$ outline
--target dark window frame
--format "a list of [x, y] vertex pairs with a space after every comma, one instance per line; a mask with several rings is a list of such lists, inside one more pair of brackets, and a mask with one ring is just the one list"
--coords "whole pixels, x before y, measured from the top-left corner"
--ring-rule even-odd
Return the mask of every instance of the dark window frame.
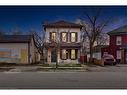
[[61, 42], [65, 42], [62, 40], [63, 36], [62, 33], [66, 33], [66, 42], [68, 42], [68, 33], [66, 32], [61, 32], [61, 37], [60, 35], [61, 41]]
[[[70, 58], [72, 60], [76, 60], [77, 58], [78, 50], [76, 49], [70, 49]], [[73, 58], [71, 57], [72, 55], [71, 56], [72, 52], [71, 54], [72, 50], [75, 50], [75, 58]]]
[[[50, 32], [50, 41], [54, 40], [52, 39], [52, 34], [55, 33], [55, 36], [56, 36], [56, 32]], [[55, 39], [54, 39], [55, 40]]]
[[[70, 42], [71, 42], [74, 43], [78, 41], [78, 33], [76, 32], [71, 32], [70, 35]], [[75, 33], [75, 41], [73, 42], [72, 39], [72, 33]]]
[[66, 52], [67, 52], [67, 49], [61, 49], [60, 52], [60, 58], [63, 60], [67, 60], [68, 58], [68, 54], [66, 53], [66, 58], [63, 58], [62, 56], [62, 52], [63, 54], [62, 50], [66, 50]]

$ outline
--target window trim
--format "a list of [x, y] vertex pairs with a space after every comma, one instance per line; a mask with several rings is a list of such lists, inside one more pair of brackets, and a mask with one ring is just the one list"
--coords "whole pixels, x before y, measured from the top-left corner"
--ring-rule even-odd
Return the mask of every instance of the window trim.
[[[70, 42], [75, 43], [76, 41], [77, 43], [78, 37], [78, 33], [76, 32], [71, 32], [70, 35]], [[73, 42], [72, 41], [71, 37], [72, 39], [72, 33], [73, 33], [77, 34], [75, 36], [75, 41]]]
[[50, 32], [50, 41], [52, 41], [52, 33], [55, 33], [55, 37], [56, 36], [56, 32]]
[[[118, 49], [117, 51], [116, 49], [116, 59], [122, 59], [122, 50]], [[119, 57], [121, 58], [118, 58]]]
[[62, 33], [66, 33], [66, 41], [65, 42], [68, 42], [68, 33], [66, 32], [61, 32], [61, 38], [61, 42], [64, 42], [62, 39], [63, 38]]
[[[70, 52], [70, 59], [72, 60], [76, 60], [77, 58], [77, 50], [75, 49], [71, 49]], [[72, 50], [75, 50], [75, 58], [72, 58]]]
[[67, 54], [66, 52], [66, 58], [63, 58], [62, 55], [63, 52], [61, 51], [66, 50], [67, 53], [67, 50], [65, 49], [61, 49], [60, 52], [60, 56], [62, 60], [67, 60], [68, 59]]
[[[116, 36], [116, 45], [122, 45], [122, 37], [120, 36]], [[120, 44], [117, 42], [120, 41]], [[119, 38], [121, 39], [118, 39]]]

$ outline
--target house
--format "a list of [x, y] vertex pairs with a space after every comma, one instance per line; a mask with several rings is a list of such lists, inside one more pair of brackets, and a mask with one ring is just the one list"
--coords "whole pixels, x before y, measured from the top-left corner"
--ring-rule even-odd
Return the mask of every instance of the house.
[[[81, 25], [70, 22], [64, 21], [59, 21], [52, 23], [48, 23], [44, 24], [45, 35], [46, 41], [48, 44], [49, 42], [49, 47], [47, 49], [47, 62], [50, 63], [56, 62], [57, 58], [59, 63], [78, 63], [78, 59], [80, 56], [81, 43], [80, 38], [80, 34], [82, 26]], [[60, 41], [60, 47], [58, 51], [57, 52], [57, 53], [55, 52], [53, 46], [54, 48], [54, 43], [53, 45], [52, 40], [54, 40], [57, 39]], [[58, 57], [57, 55], [58, 54]]]
[[108, 52], [108, 53], [113, 55], [117, 61], [117, 62], [121, 63], [125, 63], [126, 65], [127, 61], [127, 25], [123, 26], [112, 31], [108, 32], [108, 34], [110, 37], [110, 39], [109, 46], [108, 46], [104, 48], [102, 48], [102, 56], [104, 52]]
[[36, 48], [33, 35], [1, 35], [0, 38], [0, 62], [9, 63], [17, 63], [26, 64], [33, 63], [39, 61], [39, 54]]

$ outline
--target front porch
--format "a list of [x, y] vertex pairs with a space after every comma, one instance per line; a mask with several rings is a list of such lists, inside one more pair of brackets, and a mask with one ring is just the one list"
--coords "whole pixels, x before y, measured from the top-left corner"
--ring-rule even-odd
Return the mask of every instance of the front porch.
[[47, 63], [51, 64], [52, 63], [56, 63], [57, 59], [58, 61], [58, 63], [61, 64], [76, 63], [76, 64], [79, 63], [78, 61], [80, 54], [80, 50], [75, 48], [70, 48], [72, 49], [66, 48], [61, 49], [56, 52], [54, 49], [50, 48], [51, 49], [48, 49], [47, 53], [48, 51], [47, 56]]

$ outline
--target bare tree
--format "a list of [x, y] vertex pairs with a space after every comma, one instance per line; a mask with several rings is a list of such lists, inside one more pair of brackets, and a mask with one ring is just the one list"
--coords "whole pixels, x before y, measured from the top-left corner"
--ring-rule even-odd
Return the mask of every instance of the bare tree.
[[60, 50], [61, 45], [60, 34], [59, 29], [57, 28], [55, 37], [51, 39], [50, 40], [51, 44], [55, 47], [51, 49], [55, 49], [54, 50], [56, 54], [56, 70], [58, 68], [59, 60], [58, 62], [58, 57]]
[[42, 59], [42, 63], [45, 63], [45, 54], [44, 50], [46, 47], [45, 37], [45, 33], [44, 32], [43, 37], [40, 37], [36, 31], [32, 29], [33, 30], [29, 30], [31, 31], [28, 33], [34, 37], [35, 44], [37, 49], [40, 54]]
[[108, 24], [110, 20], [109, 17], [107, 20], [101, 21], [102, 17], [101, 14], [102, 10], [100, 8], [98, 9], [99, 8], [94, 8], [94, 12], [92, 12], [92, 15], [91, 15], [86, 12], [84, 13], [86, 20], [85, 22], [81, 21], [83, 22], [81, 23], [83, 27], [82, 29], [83, 35], [82, 34], [84, 40], [86, 35], [87, 36], [89, 41], [90, 56], [90, 58], [89, 62], [92, 63], [93, 55], [93, 50], [94, 44], [97, 39], [103, 31], [103, 30]]
[[99, 45], [108, 45], [109, 43], [109, 37], [107, 33], [102, 33], [97, 37], [96, 44]]

